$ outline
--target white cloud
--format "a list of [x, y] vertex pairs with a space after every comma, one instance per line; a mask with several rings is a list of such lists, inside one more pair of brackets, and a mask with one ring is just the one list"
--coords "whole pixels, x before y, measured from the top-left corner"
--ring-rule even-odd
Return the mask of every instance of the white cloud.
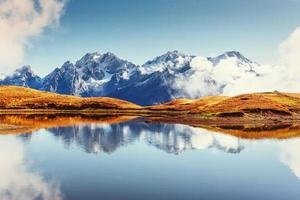
[[212, 82], [211, 78], [213, 67], [212, 63], [206, 58], [204, 57], [195, 57], [191, 62], [191, 69], [189, 73], [182, 76], [178, 76], [173, 87], [180, 90], [183, 93], [182, 96], [190, 98], [196, 98], [200, 96], [218, 95], [218, 87]]
[[290, 36], [289, 38], [280, 45], [280, 59], [281, 65], [286, 66], [286, 72], [287, 76], [293, 79], [300, 74], [300, 27], [298, 27]]
[[213, 66], [211, 62], [205, 57], [201, 57], [199, 56], [192, 59], [191, 64], [190, 63], [192, 69], [198, 71], [207, 72], [211, 72], [213, 70]]
[[[280, 57], [273, 60], [278, 60], [277, 65], [257, 65], [253, 62], [254, 69], [259, 75], [248, 71], [252, 70], [249, 65], [239, 63], [237, 59], [228, 57], [220, 61], [216, 66], [212, 67], [208, 60], [202, 57], [195, 57], [191, 63], [193, 71], [188, 77], [179, 78], [176, 87], [184, 92], [187, 97], [194, 98], [202, 96], [218, 94], [229, 95], [229, 96], [236, 95], [243, 93], [259, 92], [279, 90], [279, 91], [294, 92], [300, 92], [299, 86], [300, 82], [299, 73], [300, 75], [300, 26], [283, 42], [279, 46]], [[214, 87], [213, 85], [207, 84], [207, 77], [211, 77], [218, 85]], [[219, 90], [222, 86], [222, 91]]]
[[[277, 90], [286, 91], [286, 88], [282, 81], [282, 73], [280, 74], [281, 69], [275, 67], [274, 66], [272, 70], [268, 71], [266, 70], [271, 68], [270, 67], [266, 65], [265, 66], [261, 66], [259, 67], [266, 69], [264, 70], [268, 72], [265, 72], [259, 76], [256, 76], [256, 74], [250, 73], [245, 73], [240, 75], [240, 78], [233, 81], [226, 85], [223, 89], [223, 94], [226, 95], [235, 95], [243, 93], [259, 92], [272, 91]], [[274, 72], [271, 71], [274, 70]]]
[[0, 171], [0, 199], [7, 200], [15, 200], [19, 199], [26, 200], [36, 199], [53, 200], [58, 200], [63, 199], [57, 183], [47, 183], [41, 175], [35, 172], [31, 172], [25, 164], [25, 158], [23, 144], [14, 138], [10, 137], [8, 138], [1, 138], [0, 143], [0, 156], [1, 160]]
[[252, 92], [273, 91], [275, 90], [291, 92], [300, 92], [299, 86], [300, 82], [299, 73], [300, 75], [300, 27], [298, 27], [286, 40], [279, 45], [279, 51], [280, 55], [278, 61], [277, 65], [262, 65], [255, 70], [262, 76], [256, 76], [249, 74], [245, 74], [240, 77], [242, 78], [235, 81], [224, 88], [224, 94], [233, 95], [243, 93]]
[[299, 148], [300, 144], [300, 139], [291, 139], [293, 140], [288, 140], [281, 144], [280, 155], [280, 161], [284, 164], [290, 168], [290, 169], [295, 175], [299, 180], [300, 178], [300, 152]]
[[46, 27], [57, 25], [62, 14], [65, 3], [65, 0], [0, 0], [0, 61], [0, 68], [1, 72], [6, 71], [11, 71], [11, 68], [17, 67], [21, 64], [24, 54], [25, 47], [29, 44], [31, 38], [38, 36], [44, 31]]
[[235, 58], [226, 58], [228, 59], [221, 60], [219, 64], [215, 67], [213, 71], [212, 78], [222, 84], [226, 83], [230, 83], [234, 82], [234, 80], [245, 74], [245, 72], [243, 68], [237, 67], [237, 59]]

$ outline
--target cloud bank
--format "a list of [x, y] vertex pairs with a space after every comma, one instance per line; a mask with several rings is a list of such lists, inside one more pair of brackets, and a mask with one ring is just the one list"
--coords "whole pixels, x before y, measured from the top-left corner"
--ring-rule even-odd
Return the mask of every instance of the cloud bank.
[[285, 41], [280, 44], [278, 50], [280, 55], [276, 65], [261, 65], [255, 69], [261, 76], [256, 76], [252, 74], [243, 74], [240, 79], [233, 82], [224, 88], [224, 94], [233, 95], [248, 92], [252, 92], [273, 91], [275, 90], [293, 92], [300, 92], [299, 86], [300, 82], [299, 73], [300, 75], [300, 27], [298, 27]]
[[24, 56], [24, 52], [26, 47], [29, 43], [31, 38], [38, 36], [44, 32], [45, 28], [57, 25], [62, 14], [65, 3], [65, 0], [0, 0], [0, 61], [0, 69], [2, 73], [12, 69], [10, 68], [18, 67], [21, 63]]
[[[247, 64], [241, 64], [238, 59], [232, 57], [220, 60], [220, 62], [215, 65], [206, 58], [198, 56], [193, 59], [191, 63], [191, 67], [194, 72], [187, 77], [177, 79], [176, 84], [177, 89], [181, 89], [189, 98], [196, 98], [201, 96], [214, 95], [228, 95], [230, 96], [244, 93], [259, 92], [272, 91], [276, 90], [290, 92], [300, 92], [299, 86], [300, 82], [299, 73], [300, 75], [300, 26], [283, 42], [278, 46], [279, 57], [275, 59], [277, 64], [273, 65], [259, 65], [253, 62], [251, 66]], [[211, 84], [213, 79], [216, 84]], [[207, 77], [211, 77], [211, 80], [208, 80]]]

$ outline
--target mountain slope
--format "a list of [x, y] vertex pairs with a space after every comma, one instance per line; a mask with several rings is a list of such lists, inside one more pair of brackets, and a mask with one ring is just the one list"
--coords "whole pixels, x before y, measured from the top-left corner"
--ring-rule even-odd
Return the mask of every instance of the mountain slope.
[[123, 79], [127, 79], [131, 72], [136, 66], [128, 61], [122, 60], [118, 58], [112, 53], [107, 53], [102, 55], [97, 53], [93, 53], [91, 54], [87, 54], [77, 61], [75, 65], [69, 62], [64, 63], [64, 64], [61, 68], [57, 68], [43, 79], [43, 90], [64, 94], [89, 97], [90, 96], [107, 96], [115, 88], [106, 86], [108, 82], [117, 79], [115, 82]]

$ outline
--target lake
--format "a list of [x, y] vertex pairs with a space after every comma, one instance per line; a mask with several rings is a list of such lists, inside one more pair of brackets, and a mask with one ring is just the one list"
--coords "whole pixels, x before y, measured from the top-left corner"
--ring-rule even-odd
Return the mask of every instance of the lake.
[[173, 199], [203, 199], [207, 200], [224, 199], [233, 200], [237, 199], [250, 200], [256, 199], [289, 200], [298, 200], [300, 196], [300, 138], [295, 137], [288, 139], [244, 139], [199, 128], [176, 124], [151, 124], [140, 121], [129, 121], [115, 124], [103, 123], [87, 123], [79, 125], [55, 127], [39, 129], [25, 134], [16, 134], [0, 135], [0, 199], [23, 199], [43, 199], [48, 200], [64, 199], [69, 200], [90, 199], [103, 199], [107, 200], [126, 199]]

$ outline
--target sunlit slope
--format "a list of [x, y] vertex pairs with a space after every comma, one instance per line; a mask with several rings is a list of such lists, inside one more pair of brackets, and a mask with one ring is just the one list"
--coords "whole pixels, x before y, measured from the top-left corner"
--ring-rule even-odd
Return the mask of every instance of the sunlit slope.
[[207, 106], [202, 109], [203, 112], [216, 113], [222, 113], [226, 112], [228, 113], [235, 112], [255, 114], [265, 114], [286, 115], [290, 115], [294, 114], [299, 113], [300, 109], [300, 98], [298, 94], [294, 94], [275, 92], [270, 92], [266, 93], [260, 93], [246, 94], [233, 97], [224, 100], [218, 103], [211, 106]]
[[0, 86], [0, 109], [54, 109], [63, 110], [100, 109], [139, 109], [141, 106], [129, 102], [117, 99], [109, 98], [105, 97], [97, 98], [84, 98], [72, 96], [62, 95], [57, 94], [48, 92], [40, 91], [23, 87], [13, 86]]
[[246, 115], [264, 115], [268, 116], [275, 115], [285, 116], [298, 115], [300, 114], [300, 94], [290, 93], [272, 92], [245, 94], [232, 97], [220, 96], [210, 96], [197, 99], [178, 99], [164, 104], [146, 107], [142, 107], [132, 103], [122, 100], [104, 97], [94, 98], [85, 98], [70, 96], [35, 90], [23, 87], [13, 86], [0, 86], [0, 110], [13, 109], [32, 109], [73, 110], [95, 110], [99, 109], [132, 110], [138, 110], [147, 113], [162, 113], [167, 114], [170, 112], [174, 111], [193, 114], [203, 114], [207, 116], [232, 117], [243, 117]]
[[209, 96], [198, 99], [177, 99], [170, 102], [168, 102], [164, 104], [147, 107], [152, 110], [165, 110], [184, 111], [195, 110], [199, 110], [199, 111], [208, 106], [213, 105], [222, 101], [229, 98], [230, 97], [222, 96]]
[[264, 93], [259, 93], [245, 94], [232, 97], [218, 96], [205, 97], [203, 98], [193, 100], [187, 99], [179, 99], [160, 105], [150, 106], [149, 109], [154, 110], [167, 110], [186, 111], [190, 111], [194, 113], [206, 113], [224, 115], [225, 118], [227, 113], [229, 118], [231, 113], [233, 114], [232, 116], [242, 117], [245, 113], [252, 114], [259, 114], [290, 115], [300, 113], [300, 94], [292, 93], [268, 92]]

